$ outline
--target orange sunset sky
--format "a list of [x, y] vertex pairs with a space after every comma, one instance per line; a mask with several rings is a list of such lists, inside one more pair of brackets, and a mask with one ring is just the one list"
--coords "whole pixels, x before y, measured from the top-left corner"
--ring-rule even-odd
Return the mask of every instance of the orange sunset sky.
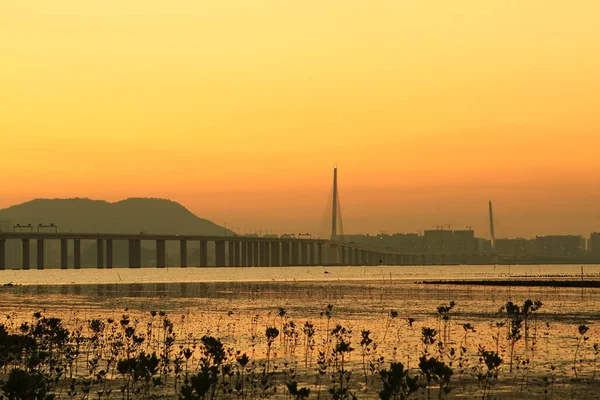
[[279, 232], [316, 231], [321, 224], [331, 190], [332, 166], [339, 165], [340, 193], [345, 232], [410, 232], [449, 222], [456, 228], [474, 225], [478, 235], [486, 236], [487, 200], [494, 200], [498, 237], [558, 233], [586, 234], [600, 228], [600, 29], [598, 0], [419, 0], [166, 0], [0, 0], [0, 208], [40, 197], [87, 197], [114, 201], [129, 197], [163, 197], [178, 201], [198, 215], [243, 233], [257, 229]]

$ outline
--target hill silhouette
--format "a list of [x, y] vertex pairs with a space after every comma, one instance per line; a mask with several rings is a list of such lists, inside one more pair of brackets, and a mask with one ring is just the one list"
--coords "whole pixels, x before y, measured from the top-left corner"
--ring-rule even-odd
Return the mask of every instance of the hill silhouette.
[[105, 201], [82, 198], [73, 198], [69, 199], [37, 199], [24, 203], [0, 210], [0, 220], [10, 221], [10, 225], [21, 224], [33, 224], [35, 228], [39, 224], [47, 224], [54, 223], [61, 232], [114, 233], [136, 233], [143, 232], [148, 233], [214, 235], [230, 235], [234, 233], [206, 219], [200, 218], [178, 203], [170, 200], [153, 198], [131, 198], [113, 203]]
[[[113, 203], [105, 201], [82, 198], [70, 199], [37, 199], [0, 210], [0, 230], [12, 230], [14, 225], [19, 224], [24, 225], [31, 224], [36, 231], [38, 224], [55, 224], [60, 232], [87, 233], [112, 233], [133, 234], [143, 232], [147, 234], [158, 233], [162, 234], [199, 235], [233, 235], [234, 233], [208, 220], [200, 218], [178, 203], [166, 199], [146, 198], [131, 198]], [[120, 240], [113, 243], [113, 266], [125, 268], [128, 264], [128, 245], [126, 241]], [[46, 268], [56, 268], [60, 266], [60, 249], [58, 241], [48, 240], [45, 246]], [[94, 241], [86, 240], [82, 242], [81, 263], [84, 268], [96, 267], [96, 247]], [[9, 240], [7, 244], [7, 265], [11, 268], [21, 268], [21, 250], [19, 241]], [[155, 242], [145, 240], [142, 245], [142, 264], [148, 266], [155, 265]], [[179, 244], [175, 241], [168, 241], [167, 246], [168, 266], [180, 265], [179, 254]], [[188, 265], [199, 265], [199, 242], [188, 242]], [[208, 262], [214, 264], [212, 251], [213, 244], [209, 243]], [[69, 266], [73, 265], [72, 243], [69, 249]], [[31, 254], [35, 255], [36, 243], [34, 240], [31, 244]], [[30, 268], [35, 268], [35, 256], [31, 256]]]

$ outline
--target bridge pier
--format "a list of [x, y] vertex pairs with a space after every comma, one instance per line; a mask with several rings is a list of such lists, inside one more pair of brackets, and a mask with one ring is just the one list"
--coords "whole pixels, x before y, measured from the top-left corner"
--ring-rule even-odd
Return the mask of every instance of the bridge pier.
[[234, 252], [234, 266], [237, 267], [242, 266], [241, 263], [241, 242], [239, 241], [235, 241], [233, 242]]
[[156, 267], [159, 268], [165, 268], [166, 266], [166, 244], [165, 240], [159, 239], [157, 240], [156, 241]]
[[281, 266], [280, 251], [280, 242], [278, 241], [273, 241], [275, 242], [271, 242], [270, 248], [271, 252], [271, 266], [275, 266], [277, 267]]
[[327, 265], [340, 265], [340, 246], [337, 244], [330, 244], [329, 247], [329, 252]]
[[291, 243], [291, 260], [290, 265], [293, 266], [299, 266], [300, 262], [300, 256], [299, 243], [295, 241]]
[[4, 239], [0, 239], [0, 270], [5, 270], [6, 268], [6, 240]]
[[222, 240], [218, 240], [214, 242], [215, 244], [215, 263], [216, 267], [224, 267], [225, 265], [225, 241]]
[[352, 249], [351, 250], [352, 256], [352, 260], [351, 261], [353, 266], [355, 266], [360, 265], [359, 254], [358, 249], [354, 248]]
[[291, 265], [290, 254], [290, 243], [287, 241], [282, 241], [281, 244], [281, 265], [283, 266], [287, 266]]
[[60, 242], [61, 251], [60, 260], [60, 265], [61, 269], [68, 269], [68, 240], [66, 239], [61, 239]]
[[141, 268], [141, 240], [133, 239], [129, 239], [129, 268]]
[[253, 242], [247, 242], [247, 266], [252, 267], [256, 266], [254, 263], [254, 246]]
[[45, 244], [43, 239], [37, 239], [37, 269], [39, 270], [43, 270], [45, 266], [45, 257], [44, 244]]
[[29, 239], [23, 238], [22, 241], [22, 269], [25, 270], [29, 270], [30, 268], [30, 243]]
[[260, 241], [260, 266], [268, 267], [269, 265], [269, 242], [264, 241]]
[[104, 243], [102, 239], [97, 239], [96, 242], [97, 252], [96, 250], [97, 260], [97, 269], [103, 269], [104, 267]]
[[324, 265], [323, 258], [323, 243], [319, 242], [316, 247], [316, 257], [317, 265], [322, 266]]
[[231, 267], [235, 266], [235, 259], [234, 246], [234, 242], [232, 241], [227, 241], [227, 257], [228, 259], [226, 265]]
[[81, 269], [81, 243], [80, 239], [75, 239], [74, 242], [74, 269]]
[[199, 245], [200, 243], [200, 248], [199, 252], [200, 256], [200, 262], [199, 266], [202, 267], [207, 267], [208, 265], [208, 242], [205, 240], [200, 240]]
[[342, 266], [346, 266], [348, 264], [346, 254], [346, 247], [344, 246], [340, 246], [340, 263]]
[[252, 241], [253, 266], [257, 267], [260, 266], [260, 243], [257, 241]]
[[300, 248], [300, 252], [299, 265], [304, 266], [308, 265], [308, 247], [306, 243], [304, 242], [299, 243]]
[[310, 259], [308, 265], [312, 266], [316, 265], [316, 261], [315, 246], [314, 242], [310, 242], [308, 245], [308, 251]]
[[242, 242], [241, 243], [241, 265], [242, 267], [246, 267], [248, 266], [247, 259], [247, 243], [248, 242], [244, 241]]
[[111, 239], [107, 239], [106, 242], [106, 268], [108, 269], [112, 269], [113, 267], [113, 240]]
[[180, 240], [180, 267], [184, 268], [187, 267], [188, 256], [187, 253], [187, 241], [185, 240]]

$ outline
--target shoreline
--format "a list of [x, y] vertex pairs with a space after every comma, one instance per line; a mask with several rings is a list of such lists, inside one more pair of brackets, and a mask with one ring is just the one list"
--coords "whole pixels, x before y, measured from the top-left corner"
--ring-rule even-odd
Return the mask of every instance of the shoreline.
[[600, 280], [540, 280], [518, 280], [512, 279], [510, 280], [494, 279], [488, 280], [429, 280], [417, 282], [416, 283], [427, 285], [444, 285], [467, 286], [497, 286], [506, 287], [510, 286], [523, 287], [548, 287], [581, 288], [600, 288]]

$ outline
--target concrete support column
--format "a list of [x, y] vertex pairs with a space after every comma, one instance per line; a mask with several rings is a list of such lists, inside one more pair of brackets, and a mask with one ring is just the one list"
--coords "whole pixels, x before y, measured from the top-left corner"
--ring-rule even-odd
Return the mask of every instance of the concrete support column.
[[244, 241], [242, 242], [241, 243], [241, 265], [242, 267], [246, 267], [248, 266], [247, 247], [247, 243], [248, 242]]
[[39, 270], [43, 270], [45, 265], [45, 262], [44, 239], [38, 239], [37, 242], [37, 269]]
[[130, 239], [129, 242], [129, 268], [141, 268], [141, 240]]
[[5, 270], [6, 268], [6, 244], [5, 246], [6, 240], [4, 239], [0, 239], [0, 270]]
[[228, 249], [228, 257], [227, 264], [225, 265], [232, 266], [236, 266], [235, 263], [234, 243], [233, 241], [228, 241], [227, 245]]
[[97, 268], [99, 269], [103, 269], [104, 267], [104, 241], [101, 239], [97, 239], [96, 243], [97, 247]]
[[74, 256], [74, 269], [81, 269], [81, 243], [80, 239], [75, 239], [74, 242], [74, 250], [73, 248]]
[[233, 242], [234, 250], [234, 266], [238, 267], [241, 266], [242, 266], [241, 259], [241, 242], [239, 241], [235, 241]]
[[184, 268], [187, 267], [187, 262], [188, 258], [187, 253], [187, 241], [185, 240], [180, 240], [180, 267]]
[[60, 248], [61, 246], [60, 255], [60, 265], [61, 269], [68, 269], [68, 240], [66, 239], [61, 239], [60, 242]]
[[30, 240], [28, 239], [22, 239], [22, 269], [25, 270], [29, 270], [30, 268]]
[[165, 268], [166, 266], [166, 244], [165, 240], [159, 239], [157, 240], [156, 241], [156, 267], [159, 268]]
[[111, 239], [107, 239], [106, 242], [106, 268], [108, 269], [112, 269], [113, 267], [113, 240]]
[[261, 241], [260, 244], [260, 266], [264, 266], [267, 267], [270, 265], [269, 258], [269, 250], [270, 252], [269, 246], [269, 242], [265, 241]]
[[271, 241], [270, 247], [271, 255], [270, 253], [271, 262], [271, 266], [281, 266], [280, 253], [280, 242], [276, 241], [272, 242]]
[[320, 266], [322, 266], [324, 265], [323, 254], [323, 243], [317, 243], [316, 256], [316, 264]]
[[308, 246], [308, 250], [310, 258], [309, 263], [309, 265], [313, 266], [317, 264], [316, 259], [315, 249], [315, 245], [314, 242], [311, 242]]
[[132, 239], [128, 240], [128, 264], [129, 268], [133, 268], [134, 266], [135, 249], [134, 248], [134, 240], [130, 240]]
[[290, 245], [289, 241], [282, 241], [281, 244], [281, 265], [283, 266], [287, 266], [291, 265], [290, 254]]
[[340, 246], [340, 263], [343, 267], [344, 266], [348, 265], [346, 254], [346, 247], [344, 246]]
[[291, 260], [290, 265], [294, 266], [298, 266], [300, 263], [300, 258], [299, 243], [296, 241], [292, 241], [291, 244]]
[[254, 242], [251, 241], [247, 243], [247, 253], [248, 251], [247, 258], [247, 265], [251, 267], [254, 266], [256, 266], [254, 256]]
[[207, 267], [208, 265], [208, 244], [206, 240], [200, 240], [200, 264], [199, 266], [203, 267]]
[[252, 241], [253, 253], [253, 264], [254, 266], [258, 266], [260, 265], [259, 260], [260, 260], [259, 256], [260, 250], [259, 242], [258, 241], [254, 241], [253, 243]]
[[217, 240], [216, 242], [215, 240], [215, 264], [217, 267], [221, 267], [225, 266], [225, 241], [221, 240]]
[[339, 255], [340, 246], [336, 244], [330, 244], [329, 247], [329, 251], [327, 263], [329, 265], [339, 265], [340, 259], [340, 253]]
[[301, 248], [300, 255], [301, 253], [300, 261], [300, 265], [305, 266], [309, 265], [308, 252], [308, 244], [304, 242], [301, 242], [300, 245], [300, 250]]

